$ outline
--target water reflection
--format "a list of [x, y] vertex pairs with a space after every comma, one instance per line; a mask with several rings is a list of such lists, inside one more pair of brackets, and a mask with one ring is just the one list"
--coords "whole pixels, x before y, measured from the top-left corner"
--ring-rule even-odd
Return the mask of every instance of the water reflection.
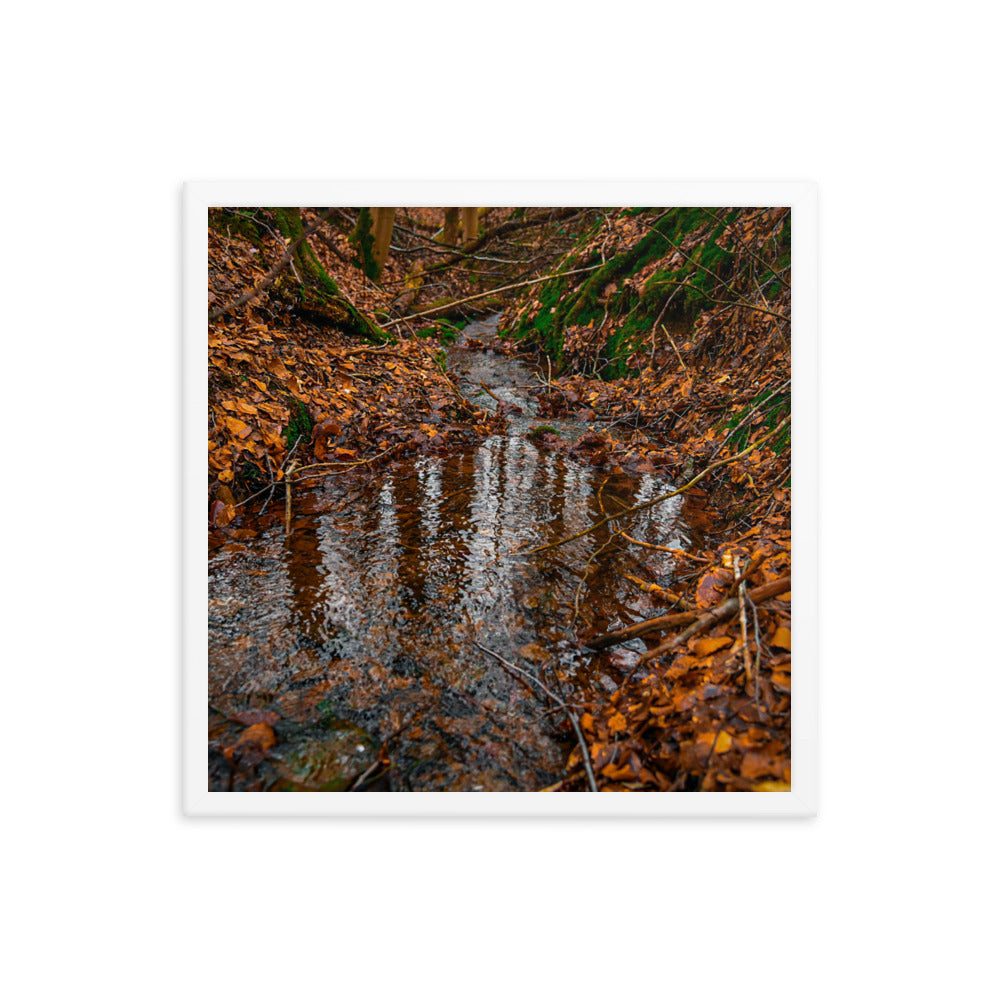
[[[676, 569], [671, 554], [619, 543], [608, 526], [551, 552], [527, 558], [507, 554], [554, 541], [584, 529], [602, 517], [598, 491], [608, 511], [648, 500], [668, 487], [656, 476], [610, 476], [565, 456], [536, 448], [523, 434], [523, 426], [469, 450], [402, 461], [379, 471], [343, 476], [296, 495], [293, 537], [286, 542], [279, 511], [260, 521], [258, 538], [225, 546], [210, 556], [210, 702], [222, 713], [266, 706], [303, 723], [329, 712], [363, 727], [380, 741], [392, 738], [395, 789], [532, 789], [558, 778], [564, 755], [564, 737], [544, 703], [475, 646], [477, 642], [522, 665], [543, 650], [541, 669], [571, 697], [586, 697], [596, 686], [616, 683], [607, 654], [591, 654], [574, 641], [579, 629], [613, 627], [668, 610], [623, 577], [628, 573], [666, 587]], [[681, 548], [688, 542], [680, 517], [681, 497], [629, 519], [628, 533], [655, 544]], [[581, 585], [581, 573], [589, 562], [593, 568]], [[578, 589], [579, 619], [573, 621]]]

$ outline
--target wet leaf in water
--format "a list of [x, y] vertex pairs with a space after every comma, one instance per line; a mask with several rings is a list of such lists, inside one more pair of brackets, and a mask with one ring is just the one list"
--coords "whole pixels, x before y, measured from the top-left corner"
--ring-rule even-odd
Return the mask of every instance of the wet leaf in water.
[[272, 727], [263, 721], [250, 726], [242, 733], [234, 744], [223, 751], [226, 758], [231, 760], [241, 751], [253, 753], [254, 749], [259, 752], [253, 755], [258, 758], [262, 757], [264, 752], [276, 745], [276, 738]]
[[696, 603], [699, 608], [709, 608], [719, 603], [726, 598], [734, 580], [732, 570], [717, 565], [705, 572], [700, 579], [696, 591]]

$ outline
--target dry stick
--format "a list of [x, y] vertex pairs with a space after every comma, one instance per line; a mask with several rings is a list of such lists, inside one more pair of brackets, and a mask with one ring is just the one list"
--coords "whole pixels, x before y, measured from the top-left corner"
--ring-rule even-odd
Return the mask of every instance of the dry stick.
[[448, 302], [434, 308], [389, 321], [383, 325], [383, 330], [402, 322], [411, 319], [436, 313], [473, 300], [497, 294], [504, 291], [540, 283], [549, 280], [575, 274], [588, 272], [598, 269], [600, 265], [550, 274], [542, 277], [497, 288], [461, 299]]
[[477, 646], [480, 650], [497, 659], [502, 665], [536, 684], [557, 704], [564, 710], [575, 732], [583, 757], [583, 761], [591, 791], [595, 793], [599, 791], [591, 765], [589, 749], [577, 719], [565, 701], [554, 693], [537, 678], [513, 664], [486, 647], [473, 640], [473, 644]]
[[270, 492], [264, 502], [258, 516], [262, 516], [273, 496], [276, 485], [273, 468], [270, 460], [269, 453], [265, 452], [265, 457], [268, 468], [271, 486]]
[[754, 701], [758, 708], [758, 716], [760, 716], [759, 705], [757, 705], [759, 697], [759, 673], [761, 654], [761, 639], [759, 621], [756, 604], [750, 599], [750, 604], [754, 619], [755, 643], [755, 657], [753, 669], [755, 683], [754, 686]]
[[[642, 664], [681, 644], [705, 629], [738, 611], [740, 600], [738, 596], [727, 600], [701, 617], [682, 633], [643, 654], [637, 663]], [[756, 589], [749, 594], [753, 600], [763, 600], [787, 591], [791, 584], [791, 577], [787, 576]]]
[[729, 432], [713, 453], [713, 458], [723, 448], [752, 417], [762, 407], [790, 385], [791, 379], [789, 379], [763, 399], [758, 404], [751, 408], [742, 420], [734, 427]]
[[[317, 463], [305, 466], [297, 467], [294, 471], [299, 475], [301, 475], [315, 469], [326, 468], [335, 468], [339, 469], [350, 468], [359, 466], [369, 464], [397, 449], [398, 445], [393, 445], [377, 454], [366, 459], [359, 460], [354, 462], [337, 462]], [[289, 475], [291, 475], [293, 470], [289, 469]]]
[[681, 605], [681, 607], [685, 607], [686, 603], [678, 595], [667, 589], [657, 584], [647, 582], [638, 577], [628, 573], [623, 573], [622, 577], [637, 585], [643, 591], [657, 596], [661, 595]]
[[[734, 232], [732, 234], [734, 240], [740, 244], [755, 261], [771, 271], [786, 288], [790, 288], [790, 285], [784, 279], [781, 274], [754, 253], [746, 243]], [[713, 212], [707, 208], [701, 209], [713, 217], [718, 222], [724, 222]]]
[[687, 552], [684, 550], [642, 541], [631, 536], [622, 531], [620, 537], [632, 543], [642, 547], [665, 552], [697, 562], [710, 563], [712, 560], [706, 557], [697, 556]]
[[763, 551], [758, 551], [751, 559], [743, 570], [742, 574], [736, 573], [731, 594], [735, 594], [735, 588], [746, 581], [767, 558], [767, 554]]
[[664, 324], [660, 324], [660, 327], [668, 338], [677, 356], [683, 370], [688, 371], [687, 367], [672, 337]]
[[286, 539], [290, 536], [291, 528], [292, 494], [291, 478], [296, 469], [297, 463], [292, 461], [285, 479], [285, 497], [286, 501], [285, 510], [285, 529]]
[[740, 623], [743, 646], [743, 659], [748, 691], [752, 677], [752, 672], [748, 642], [746, 608], [746, 581], [740, 575], [740, 562], [739, 557], [734, 557], [734, 573], [739, 578], [738, 593]]
[[505, 402], [499, 398], [484, 382], [479, 382], [480, 385], [485, 392], [499, 404]]
[[689, 282], [664, 279], [665, 283], [674, 284], [680, 287], [688, 287], [693, 288], [708, 301], [712, 303], [734, 308], [745, 308], [789, 323], [790, 316], [754, 305], [742, 298], [738, 301], [730, 301], [719, 299], [709, 296]]
[[[443, 252], [451, 253], [449, 259], [435, 263], [420, 273], [427, 275], [443, 269], [463, 258], [470, 256], [471, 252], [493, 239], [512, 231], [542, 225], [549, 224], [578, 215], [580, 212], [574, 209], [564, 209], [553, 217], [528, 219], [524, 220], [508, 220], [486, 231], [478, 238], [461, 250], [454, 248]], [[430, 239], [414, 233], [419, 239]]]
[[[599, 650], [627, 641], [653, 631], [661, 631], [672, 626], [705, 621], [706, 625], [711, 623], [708, 619], [720, 609], [730, 606], [732, 611], [736, 610], [735, 598], [726, 601], [700, 618], [697, 612], [685, 612], [652, 618], [598, 637], [587, 642], [588, 648]], [[749, 591], [748, 597], [752, 602], [761, 601], [785, 592], [790, 588], [791, 578], [787, 576]]]
[[289, 244], [279, 260], [267, 273], [258, 285], [222, 306], [209, 313], [209, 320], [213, 321], [258, 297], [261, 292], [271, 285], [285, 267], [292, 259], [299, 246], [323, 224], [327, 221], [335, 209], [330, 209], [315, 220], [313, 224], [306, 228], [300, 236]]
[[642, 511], [673, 497], [684, 493], [715, 469], [743, 457], [782, 430], [790, 423], [791, 417], [789, 416], [768, 433], [742, 451], [730, 457], [711, 464], [682, 487], [653, 499], [606, 517], [596, 522], [588, 528], [557, 541], [525, 551], [522, 555], [529, 555], [557, 547], [587, 535], [603, 525], [632, 513]]

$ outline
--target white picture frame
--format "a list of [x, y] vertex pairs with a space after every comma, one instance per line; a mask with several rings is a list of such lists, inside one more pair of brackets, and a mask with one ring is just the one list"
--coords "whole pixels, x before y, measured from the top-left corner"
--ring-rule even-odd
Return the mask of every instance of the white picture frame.
[[[364, 181], [198, 181], [186, 183], [183, 196], [182, 537], [183, 720], [182, 807], [187, 816], [436, 816], [657, 817], [814, 816], [818, 808], [819, 647], [818, 634], [818, 349], [817, 188], [812, 182], [544, 181], [540, 182]], [[207, 765], [208, 668], [205, 463], [205, 419], [208, 407], [206, 278], [208, 257], [207, 214], [209, 207], [233, 205], [537, 205], [790, 206], [792, 211], [792, 405], [795, 419], [792, 446], [795, 683], [792, 688], [792, 776], [790, 792], [585, 794], [439, 792], [289, 795], [208, 791]]]

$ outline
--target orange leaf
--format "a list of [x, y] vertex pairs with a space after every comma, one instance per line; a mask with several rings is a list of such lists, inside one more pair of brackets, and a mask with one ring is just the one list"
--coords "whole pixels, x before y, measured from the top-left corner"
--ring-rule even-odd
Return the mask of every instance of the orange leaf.
[[611, 732], [620, 732], [625, 730], [627, 726], [627, 722], [624, 715], [619, 712], [615, 712], [608, 721], [608, 727]]
[[221, 500], [217, 500], [213, 505], [211, 515], [211, 520], [214, 525], [218, 527], [223, 527], [229, 524], [235, 516], [235, 509], [234, 505], [224, 504]]
[[782, 626], [776, 630], [775, 634], [770, 641], [770, 645], [779, 648], [792, 651], [790, 630]]
[[724, 730], [719, 732], [717, 738], [714, 732], [701, 733], [697, 738], [697, 742], [711, 747], [714, 741], [716, 754], [724, 754], [728, 752], [732, 745], [732, 738], [730, 734]]
[[252, 725], [242, 733], [233, 746], [226, 748], [223, 752], [227, 759], [232, 759], [233, 754], [236, 749], [248, 749], [252, 747], [265, 752], [277, 743], [273, 729], [265, 721]]
[[628, 764], [616, 765], [618, 764], [609, 764], [601, 770], [601, 774], [612, 780], [619, 780], [632, 778], [636, 775]]
[[243, 421], [237, 418], [226, 416], [225, 423], [227, 427], [232, 433], [238, 437], [243, 438], [247, 437], [251, 432], [252, 428]]
[[731, 645], [733, 641], [732, 637], [726, 636], [712, 637], [699, 639], [695, 641], [693, 649], [695, 656], [700, 657], [706, 656], [718, 650]]

